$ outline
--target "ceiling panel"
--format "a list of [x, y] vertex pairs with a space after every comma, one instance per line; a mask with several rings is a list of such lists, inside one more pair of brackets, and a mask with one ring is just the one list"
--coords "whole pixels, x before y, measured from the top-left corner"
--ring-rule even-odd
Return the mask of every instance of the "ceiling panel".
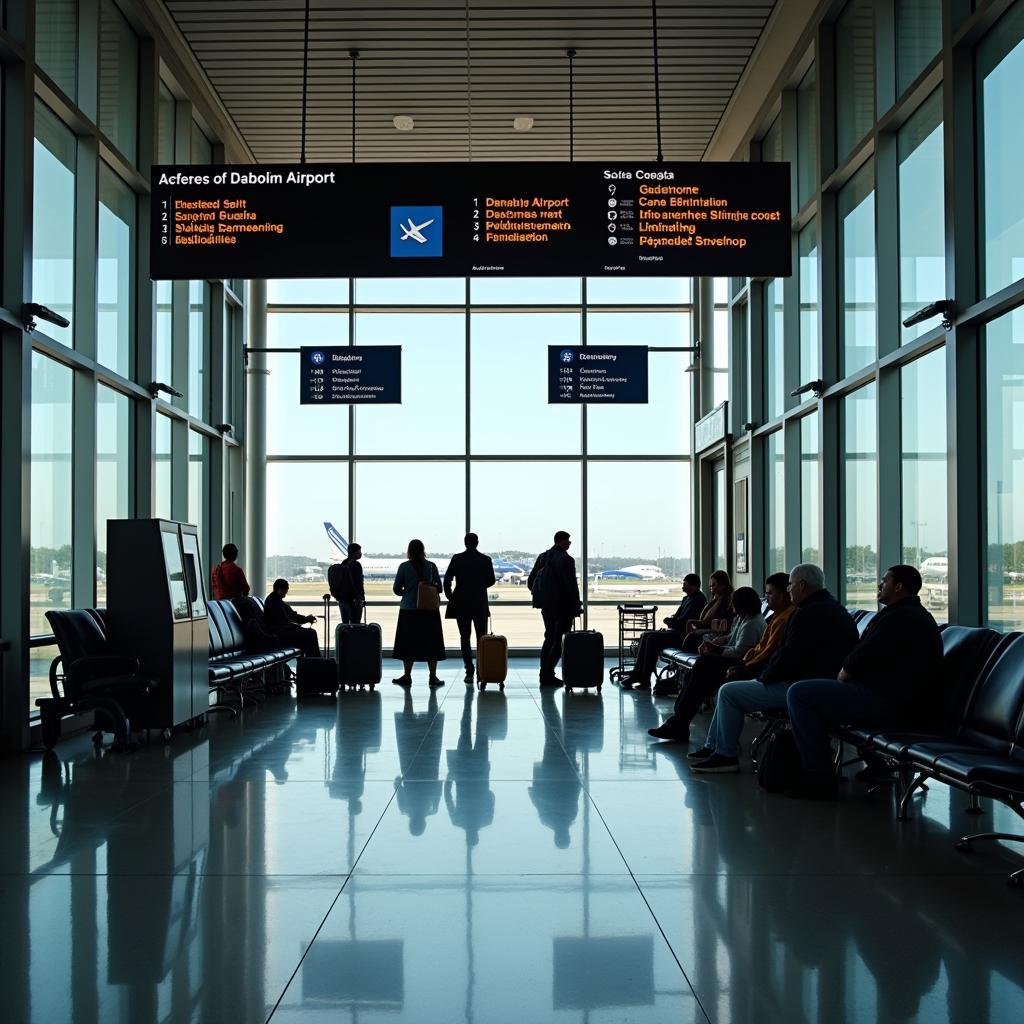
[[[564, 160], [569, 156], [569, 47], [575, 48], [573, 124], [576, 159], [653, 159], [657, 152], [651, 0], [565, 0], [557, 4], [482, 0], [407, 0], [403, 4], [371, 0], [311, 0], [307, 116], [307, 160], [352, 160], [352, 65], [349, 49], [361, 51], [356, 63], [355, 156], [359, 161], [460, 160]], [[305, 0], [166, 0], [166, 4], [256, 157], [262, 162], [298, 160], [300, 150]], [[700, 159], [772, 10], [773, 0], [717, 3], [662, 0], [657, 4], [662, 138], [665, 159]], [[412, 133], [397, 132], [392, 119], [401, 113], [415, 118]], [[532, 131], [515, 132], [511, 121], [520, 114], [535, 118]]]

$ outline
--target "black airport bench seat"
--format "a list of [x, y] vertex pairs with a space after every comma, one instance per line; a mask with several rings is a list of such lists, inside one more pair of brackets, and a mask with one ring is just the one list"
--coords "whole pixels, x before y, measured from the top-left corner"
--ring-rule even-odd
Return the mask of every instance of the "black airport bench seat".
[[300, 654], [299, 648], [287, 646], [264, 651], [248, 650], [241, 615], [230, 600], [212, 600], [207, 603], [210, 642], [209, 667], [211, 688], [223, 692], [233, 691], [240, 694], [242, 684], [263, 677], [268, 669], [283, 665]]

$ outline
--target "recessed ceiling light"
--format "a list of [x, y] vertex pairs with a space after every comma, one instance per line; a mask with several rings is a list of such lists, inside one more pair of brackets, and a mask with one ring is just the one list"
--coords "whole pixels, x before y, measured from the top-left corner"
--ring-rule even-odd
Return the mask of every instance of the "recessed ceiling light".
[[513, 126], [514, 130], [523, 132], [531, 130], [534, 124], [534, 118], [527, 116], [518, 116], [513, 119]]
[[400, 131], [412, 131], [414, 128], [414, 121], [412, 117], [407, 115], [398, 115], [393, 118], [393, 123], [396, 129]]

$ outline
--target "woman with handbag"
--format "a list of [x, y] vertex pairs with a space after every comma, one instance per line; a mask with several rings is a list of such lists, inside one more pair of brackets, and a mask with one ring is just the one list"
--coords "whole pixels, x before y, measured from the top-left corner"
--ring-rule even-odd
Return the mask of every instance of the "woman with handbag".
[[406, 561], [399, 566], [393, 586], [393, 592], [401, 597], [399, 614], [394, 644], [394, 657], [402, 661], [404, 666], [404, 674], [392, 681], [397, 685], [408, 687], [412, 682], [411, 675], [414, 661], [427, 661], [429, 670], [429, 686], [437, 687], [445, 684], [437, 675], [437, 662], [446, 658], [440, 608], [441, 581], [436, 564], [426, 559], [424, 543], [414, 538], [408, 544]]

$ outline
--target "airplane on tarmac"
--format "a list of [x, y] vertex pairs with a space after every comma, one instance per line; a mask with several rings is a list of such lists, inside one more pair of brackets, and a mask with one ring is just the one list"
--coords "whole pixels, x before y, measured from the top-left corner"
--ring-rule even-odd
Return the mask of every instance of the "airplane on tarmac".
[[[365, 556], [360, 560], [363, 570], [364, 578], [393, 579], [399, 566], [406, 559], [402, 558], [374, 558]], [[498, 556], [492, 559], [497, 582], [515, 583], [529, 575], [530, 569], [518, 563], [510, 562]], [[348, 542], [331, 522], [323, 522], [327, 537], [337, 553], [343, 558], [347, 556]], [[443, 577], [450, 559], [443, 559], [431, 559], [437, 566], [439, 574]]]
[[603, 570], [594, 575], [594, 580], [640, 580], [649, 581], [665, 579], [666, 575], [658, 565], [638, 564], [615, 569]]
[[415, 224], [410, 216], [408, 219], [408, 226], [400, 224], [398, 225], [402, 232], [401, 240], [413, 239], [419, 243], [423, 244], [427, 242], [427, 238], [422, 234], [422, 230], [433, 223], [434, 219], [432, 218], [420, 224]]

